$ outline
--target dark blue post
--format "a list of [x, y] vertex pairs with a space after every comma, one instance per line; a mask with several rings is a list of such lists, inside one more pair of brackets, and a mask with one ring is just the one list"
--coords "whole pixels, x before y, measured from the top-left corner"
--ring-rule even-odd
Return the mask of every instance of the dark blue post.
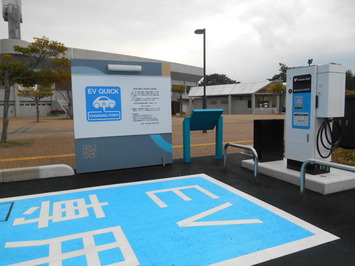
[[185, 163], [189, 163], [191, 162], [190, 149], [190, 117], [186, 117], [183, 122], [183, 153], [184, 161]]
[[216, 150], [215, 148], [216, 159], [223, 159], [223, 118], [221, 115], [216, 125]]

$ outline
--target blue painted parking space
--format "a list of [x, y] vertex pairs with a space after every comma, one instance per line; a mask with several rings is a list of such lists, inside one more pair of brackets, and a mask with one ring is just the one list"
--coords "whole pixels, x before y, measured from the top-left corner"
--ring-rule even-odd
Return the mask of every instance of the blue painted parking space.
[[237, 265], [250, 265], [305, 249], [337, 239], [337, 237], [206, 175], [196, 175], [66, 191], [4, 199], [0, 199], [0, 217], [7, 217], [0, 221], [0, 265]]

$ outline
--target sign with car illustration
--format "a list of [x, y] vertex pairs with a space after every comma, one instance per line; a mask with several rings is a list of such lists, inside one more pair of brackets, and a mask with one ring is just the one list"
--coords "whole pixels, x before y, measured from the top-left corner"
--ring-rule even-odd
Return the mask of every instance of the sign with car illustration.
[[87, 119], [89, 122], [102, 121], [110, 121], [121, 120], [122, 116], [121, 101], [121, 93], [119, 87], [93, 87], [88, 86], [86, 89], [86, 109]]
[[168, 164], [172, 163], [172, 134], [171, 111], [171, 75], [169, 63], [137, 62], [128, 62], [108, 60], [91, 60], [73, 59], [71, 63], [74, 119], [74, 130], [76, 157], [76, 173], [93, 172], [153, 165]]

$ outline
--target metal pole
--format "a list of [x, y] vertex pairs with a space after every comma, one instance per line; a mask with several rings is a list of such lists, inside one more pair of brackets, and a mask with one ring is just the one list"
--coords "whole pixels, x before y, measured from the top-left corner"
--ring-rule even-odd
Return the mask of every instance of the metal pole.
[[355, 167], [353, 166], [344, 165], [342, 164], [325, 161], [322, 161], [314, 159], [309, 159], [305, 161], [302, 164], [300, 172], [300, 191], [301, 197], [304, 201], [305, 199], [305, 189], [306, 183], [305, 185], [306, 173], [306, 169], [309, 164], [316, 164], [320, 165], [327, 166], [338, 169], [346, 171], [355, 172]]
[[251, 151], [253, 155], [254, 167], [254, 182], [255, 184], [258, 183], [257, 177], [258, 173], [258, 161], [259, 163], [257, 151], [253, 148], [248, 146], [234, 143], [226, 143], [224, 147], [224, 151], [223, 155], [224, 159], [224, 170], [226, 170], [227, 164], [227, 148], [230, 146], [247, 150], [249, 150]]
[[[205, 109], [207, 109], [207, 104], [206, 87], [206, 29], [197, 29], [196, 31], [195, 29], [195, 34], [203, 34], [203, 78], [204, 82], [203, 89], [202, 108]], [[207, 133], [207, 130], [203, 130], [203, 133]]]
[[206, 88], [206, 55], [206, 29], [203, 29], [203, 56], [204, 74], [203, 72], [204, 80], [203, 97], [203, 109], [207, 109], [207, 105]]

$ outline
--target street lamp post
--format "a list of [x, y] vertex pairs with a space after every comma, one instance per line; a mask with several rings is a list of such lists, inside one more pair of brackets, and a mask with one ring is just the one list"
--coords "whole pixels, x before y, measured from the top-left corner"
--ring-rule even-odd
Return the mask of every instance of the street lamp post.
[[207, 105], [206, 90], [206, 54], [206, 29], [196, 29], [194, 33], [197, 34], [203, 34], [203, 79], [204, 83], [203, 88], [203, 109], [207, 109]]

